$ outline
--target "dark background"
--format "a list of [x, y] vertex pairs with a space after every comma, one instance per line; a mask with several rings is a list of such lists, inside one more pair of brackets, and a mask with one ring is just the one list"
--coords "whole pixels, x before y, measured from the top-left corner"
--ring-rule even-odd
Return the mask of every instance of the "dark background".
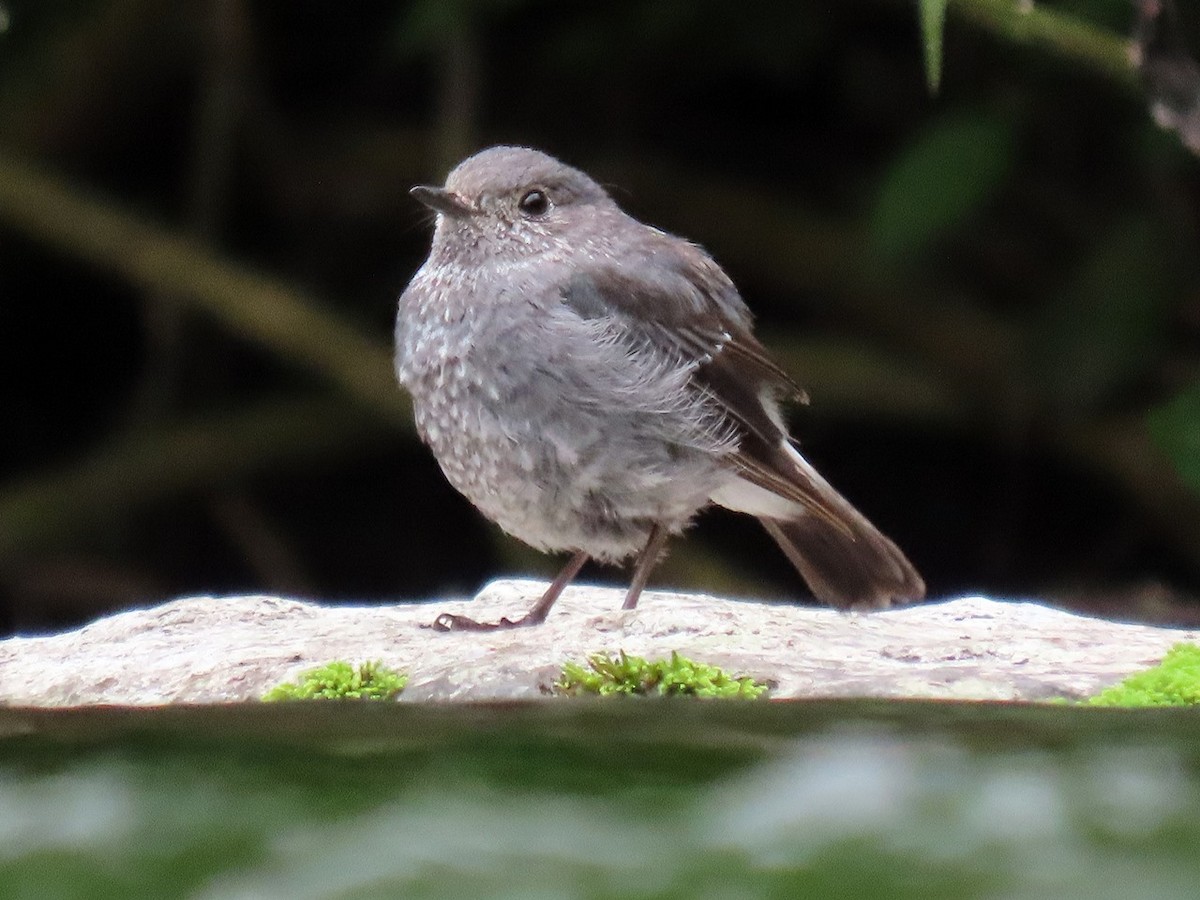
[[[1038, 4], [1031, 38], [995, 0], [952, 3], [940, 94], [928, 92], [915, 4], [872, 0], [838, 3], [635, 0], [589, 4], [525, 0], [320, 3], [235, 0], [3, 0], [0, 16], [0, 630], [38, 631], [181, 593], [272, 591], [339, 600], [387, 600], [472, 591], [495, 574], [551, 573], [558, 564], [503, 536], [451, 490], [415, 437], [388, 359], [394, 301], [428, 249], [429, 223], [406, 189], [440, 180], [459, 158], [495, 142], [534, 145], [594, 174], [633, 215], [702, 243], [726, 267], [759, 317], [759, 334], [813, 397], [792, 419], [807, 454], [845, 494], [910, 553], [936, 597], [969, 591], [1034, 597], [1129, 618], [1200, 622], [1200, 503], [1147, 429], [1147, 416], [1200, 377], [1200, 161], [1147, 114], [1164, 85], [1141, 80], [1124, 53], [1136, 19], [1126, 0]], [[653, 583], [803, 600], [803, 585], [755, 522], [712, 511], [674, 549]], [[1168, 62], [1195, 45], [1197, 23], [1186, 16]], [[622, 573], [596, 568], [584, 576], [620, 581]]]

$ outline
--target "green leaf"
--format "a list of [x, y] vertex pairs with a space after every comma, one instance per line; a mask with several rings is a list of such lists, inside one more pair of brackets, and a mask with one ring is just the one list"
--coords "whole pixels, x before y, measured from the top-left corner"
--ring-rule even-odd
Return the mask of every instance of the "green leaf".
[[924, 60], [927, 85], [931, 94], [935, 95], [939, 92], [942, 69], [943, 53], [943, 38], [946, 9], [948, 0], [919, 0], [919, 16], [924, 52]]
[[1005, 121], [983, 114], [961, 114], [939, 118], [900, 153], [886, 174], [869, 219], [869, 237], [874, 250], [886, 260], [895, 261], [919, 254], [937, 239], [962, 224], [998, 191], [1008, 173], [1015, 150], [1013, 131]]
[[1170, 458], [1182, 478], [1196, 491], [1200, 493], [1200, 382], [1197, 382], [1175, 398], [1150, 412], [1147, 417], [1147, 426], [1152, 439]]

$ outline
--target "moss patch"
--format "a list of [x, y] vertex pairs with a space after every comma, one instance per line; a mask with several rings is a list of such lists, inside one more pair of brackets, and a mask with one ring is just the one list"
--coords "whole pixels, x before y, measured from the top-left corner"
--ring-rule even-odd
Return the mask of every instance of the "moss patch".
[[730, 676], [718, 667], [692, 661], [673, 652], [669, 660], [648, 661], [641, 657], [629, 656], [622, 651], [616, 658], [603, 653], [590, 656], [586, 666], [574, 663], [567, 663], [554, 687], [559, 693], [570, 695], [593, 694], [604, 695], [623, 694], [674, 696], [687, 695], [707, 698], [726, 697], [757, 699], [767, 691], [767, 686], [748, 677], [736, 678]]
[[271, 689], [261, 698], [266, 702], [294, 700], [322, 699], [392, 700], [403, 690], [408, 680], [408, 676], [385, 667], [378, 661], [368, 661], [356, 666], [344, 661], [334, 661], [322, 666], [306, 671], [294, 682], [285, 682]]
[[1158, 666], [1132, 675], [1121, 682], [1084, 701], [1087, 705], [1133, 707], [1186, 706], [1200, 704], [1200, 645], [1181, 643], [1171, 648]]

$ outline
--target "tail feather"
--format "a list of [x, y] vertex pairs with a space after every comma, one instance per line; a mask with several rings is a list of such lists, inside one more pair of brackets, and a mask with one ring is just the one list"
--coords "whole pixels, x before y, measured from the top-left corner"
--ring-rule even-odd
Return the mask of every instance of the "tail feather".
[[901, 550], [836, 491], [788, 442], [782, 441], [773, 447], [749, 444], [754, 455], [740, 466], [740, 478], [712, 497], [720, 505], [756, 516], [800, 573], [818, 599], [837, 608], [881, 608], [921, 600], [925, 593], [925, 583]]
[[855, 518], [846, 522], [850, 527], [850, 535], [832, 527], [824, 519], [810, 515], [787, 521], [765, 518], [759, 520], [801, 575], [819, 600], [837, 608], [882, 608], [917, 601], [925, 596], [925, 584], [919, 574], [895, 544], [846, 504]]

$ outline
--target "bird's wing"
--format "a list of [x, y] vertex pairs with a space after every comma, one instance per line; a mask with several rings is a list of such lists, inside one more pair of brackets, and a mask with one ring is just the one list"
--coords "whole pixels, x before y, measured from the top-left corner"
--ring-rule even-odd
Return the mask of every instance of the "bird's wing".
[[699, 248], [680, 239], [663, 235], [638, 266], [599, 263], [574, 271], [561, 288], [562, 301], [583, 319], [607, 319], [635, 342], [694, 367], [691, 385], [710, 399], [733, 424], [739, 436], [739, 448], [727, 458], [730, 465], [748, 481], [805, 508], [841, 530], [846, 529], [840, 511], [830, 503], [820, 485], [800, 476], [784, 450], [789, 439], [778, 414], [778, 399], [806, 400], [804, 392], [771, 358], [751, 332], [750, 315], [729, 277]]
[[783, 432], [768, 410], [777, 398], [805, 400], [804, 392], [770, 357], [750, 330], [750, 314], [730, 279], [703, 251], [683, 240], [664, 236], [644, 265], [596, 264], [573, 272], [562, 288], [562, 301], [583, 319], [607, 319], [634, 341], [695, 368], [695, 382], [744, 429], [772, 442]]

